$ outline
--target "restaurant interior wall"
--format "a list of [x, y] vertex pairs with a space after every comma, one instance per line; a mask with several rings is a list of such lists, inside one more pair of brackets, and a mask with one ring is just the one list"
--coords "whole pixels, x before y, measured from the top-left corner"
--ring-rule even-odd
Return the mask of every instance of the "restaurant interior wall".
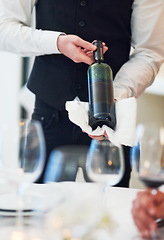
[[19, 111], [20, 109], [18, 103], [19, 92], [21, 81], [21, 73], [22, 75], [21, 68], [21, 64], [22, 62], [20, 57], [14, 54], [4, 52], [0, 52], [0, 113], [1, 111], [0, 118], [0, 123], [13, 121], [12, 122], [17, 120], [20, 112]]

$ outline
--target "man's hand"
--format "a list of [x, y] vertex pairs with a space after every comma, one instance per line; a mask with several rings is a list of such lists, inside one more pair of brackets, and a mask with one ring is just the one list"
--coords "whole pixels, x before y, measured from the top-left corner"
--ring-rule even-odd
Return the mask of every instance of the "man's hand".
[[146, 238], [151, 236], [151, 232], [156, 230], [157, 228], [157, 224], [155, 220], [159, 218], [163, 218], [164, 220], [164, 193], [159, 191], [154, 195], [152, 194], [150, 190], [145, 190], [147, 191], [140, 192], [138, 193], [137, 198], [133, 201], [132, 212], [133, 218], [136, 225], [143, 238]]
[[108, 138], [107, 133], [106, 135], [106, 130], [103, 135], [96, 136], [92, 135], [87, 134], [89, 135], [88, 136], [92, 138], [92, 139], [99, 140], [103, 140], [104, 138]]
[[[66, 56], [71, 59], [76, 63], [84, 62], [85, 63], [89, 65], [90, 65], [94, 62], [93, 53], [96, 49], [96, 46], [89, 42], [85, 41], [79, 37], [75, 35], [59, 35], [57, 43], [57, 46], [60, 52]], [[105, 43], [103, 43], [103, 50], [104, 54], [106, 52], [108, 48], [105, 45]]]

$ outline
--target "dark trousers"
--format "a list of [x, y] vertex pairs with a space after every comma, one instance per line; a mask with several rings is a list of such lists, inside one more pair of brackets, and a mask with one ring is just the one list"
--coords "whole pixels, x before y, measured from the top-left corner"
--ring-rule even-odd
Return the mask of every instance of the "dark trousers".
[[[62, 111], [59, 111], [53, 108], [42, 101], [40, 99], [36, 98], [34, 111], [32, 115], [32, 119], [35, 119], [40, 121], [42, 125], [44, 133], [46, 145], [46, 160], [44, 169], [40, 177], [37, 181], [37, 183], [44, 183], [44, 177], [45, 173], [48, 163], [51, 152], [55, 149], [62, 146], [75, 145], [84, 146], [84, 145], [89, 147], [91, 140], [87, 133], [83, 133], [81, 129], [70, 121], [66, 110]], [[124, 151], [125, 165], [125, 173], [120, 183], [115, 186], [125, 187], [129, 187], [129, 182], [131, 169], [130, 164], [130, 148], [123, 146]], [[79, 165], [83, 169], [84, 177], [87, 182], [92, 181], [88, 177], [86, 172], [85, 165], [85, 158], [84, 162], [80, 162]], [[76, 176], [77, 171], [74, 171], [71, 176], [68, 177], [68, 179], [60, 179], [60, 181], [66, 181], [70, 180], [74, 181]]]

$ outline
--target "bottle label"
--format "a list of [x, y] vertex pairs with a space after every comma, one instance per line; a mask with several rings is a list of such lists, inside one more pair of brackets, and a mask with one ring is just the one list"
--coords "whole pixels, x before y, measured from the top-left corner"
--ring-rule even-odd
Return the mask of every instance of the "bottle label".
[[92, 103], [90, 104], [101, 103], [105, 103], [111, 105], [113, 102], [113, 88], [111, 88], [111, 84], [108, 82], [102, 82], [98, 81], [100, 82], [96, 82], [91, 85], [91, 90], [90, 95], [91, 93], [90, 99], [92, 99]]

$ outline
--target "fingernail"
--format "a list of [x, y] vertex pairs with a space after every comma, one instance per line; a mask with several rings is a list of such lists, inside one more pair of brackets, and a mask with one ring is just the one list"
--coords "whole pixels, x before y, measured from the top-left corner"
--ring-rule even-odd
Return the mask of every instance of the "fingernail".
[[92, 50], [95, 50], [97, 47], [96, 46], [92, 44]]

